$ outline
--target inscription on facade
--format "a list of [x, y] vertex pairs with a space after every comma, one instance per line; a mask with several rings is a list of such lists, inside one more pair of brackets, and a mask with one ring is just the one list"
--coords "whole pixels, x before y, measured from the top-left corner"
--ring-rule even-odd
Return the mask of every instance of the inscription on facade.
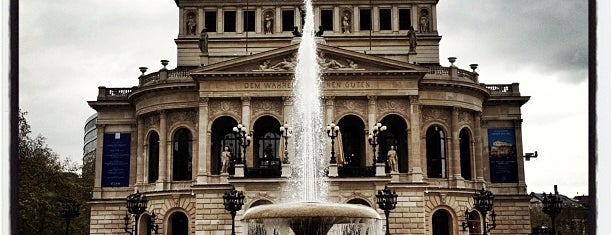
[[[374, 87], [372, 83], [368, 81], [326, 81], [322, 83], [322, 88], [325, 89], [366, 89]], [[294, 82], [246, 82], [242, 84], [244, 89], [254, 90], [265, 89], [267, 90], [272, 89], [292, 89], [294, 85]]]

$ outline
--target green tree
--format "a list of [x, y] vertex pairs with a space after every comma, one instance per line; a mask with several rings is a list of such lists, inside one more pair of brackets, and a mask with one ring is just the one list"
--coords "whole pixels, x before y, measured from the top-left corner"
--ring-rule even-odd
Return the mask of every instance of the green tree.
[[83, 183], [83, 179], [77, 172], [78, 166], [67, 160], [61, 161], [56, 153], [51, 150], [45, 142], [45, 138], [41, 136], [31, 137], [31, 129], [25, 118], [26, 113], [20, 111], [18, 123], [19, 127], [19, 140], [18, 191], [18, 228], [19, 234], [35, 234], [39, 235], [52, 234], [65, 234], [65, 220], [58, 214], [66, 201], [73, 201], [81, 205], [80, 216], [71, 221], [72, 234], [88, 234], [88, 214], [89, 209], [86, 203], [90, 195]]

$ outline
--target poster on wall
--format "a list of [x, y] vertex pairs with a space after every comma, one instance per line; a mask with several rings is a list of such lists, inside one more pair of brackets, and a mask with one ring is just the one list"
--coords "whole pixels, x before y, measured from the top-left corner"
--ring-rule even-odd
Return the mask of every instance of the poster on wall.
[[102, 187], [125, 187], [129, 186], [130, 156], [130, 148], [131, 138], [130, 133], [105, 133], [103, 140], [102, 167]]
[[518, 183], [518, 172], [516, 148], [516, 142], [514, 129], [488, 129], [488, 139], [489, 155], [490, 171], [491, 183]]

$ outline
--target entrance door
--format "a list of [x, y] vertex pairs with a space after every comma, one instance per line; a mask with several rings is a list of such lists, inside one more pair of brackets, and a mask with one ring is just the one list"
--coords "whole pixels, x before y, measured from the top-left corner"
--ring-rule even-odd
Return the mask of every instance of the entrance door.
[[188, 235], [188, 219], [186, 215], [184, 213], [180, 212], [175, 212], [171, 217], [171, 223], [169, 227], [170, 234], [168, 235]]
[[432, 234], [435, 235], [451, 235], [450, 228], [450, 217], [448, 213], [444, 210], [437, 210], [432, 217]]

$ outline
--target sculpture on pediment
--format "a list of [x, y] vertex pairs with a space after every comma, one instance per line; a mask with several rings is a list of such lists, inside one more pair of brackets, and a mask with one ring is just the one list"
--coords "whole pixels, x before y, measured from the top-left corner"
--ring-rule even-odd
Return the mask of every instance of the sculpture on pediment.
[[273, 32], [273, 21], [274, 19], [272, 15], [272, 12], [269, 11], [265, 13], [264, 22], [264, 33], [267, 34], [272, 34]]
[[199, 48], [202, 53], [207, 54], [208, 52], [208, 38], [207, 29], [208, 28], [204, 27], [201, 32], [200, 37], [198, 44]]
[[191, 12], [187, 13], [186, 28], [186, 30], [188, 35], [196, 35], [196, 31], [197, 25], [195, 18], [195, 14], [196, 13]]
[[282, 70], [287, 71], [292, 70], [294, 69], [296, 65], [296, 61], [293, 59], [287, 60], [287, 58], [283, 58], [283, 60], [272, 66], [270, 69], [277, 70]]
[[350, 59], [346, 59], [347, 62], [349, 67], [353, 69], [358, 69], [358, 63], [357, 65], [354, 61]]
[[421, 15], [419, 19], [419, 31], [422, 32], [428, 32], [430, 27], [429, 26], [429, 11], [426, 9], [422, 9], [420, 13]]
[[409, 51], [411, 52], [415, 52], [416, 50], [417, 43], [416, 34], [414, 30], [413, 26], [410, 26], [408, 31], [407, 34], [409, 45]]
[[350, 33], [351, 31], [351, 20], [350, 13], [352, 13], [348, 10], [346, 10], [343, 12], [342, 21], [342, 32], [345, 33]]
[[318, 61], [321, 68], [324, 69], [336, 69], [343, 68], [346, 66], [333, 59], [323, 57], [319, 57]]

